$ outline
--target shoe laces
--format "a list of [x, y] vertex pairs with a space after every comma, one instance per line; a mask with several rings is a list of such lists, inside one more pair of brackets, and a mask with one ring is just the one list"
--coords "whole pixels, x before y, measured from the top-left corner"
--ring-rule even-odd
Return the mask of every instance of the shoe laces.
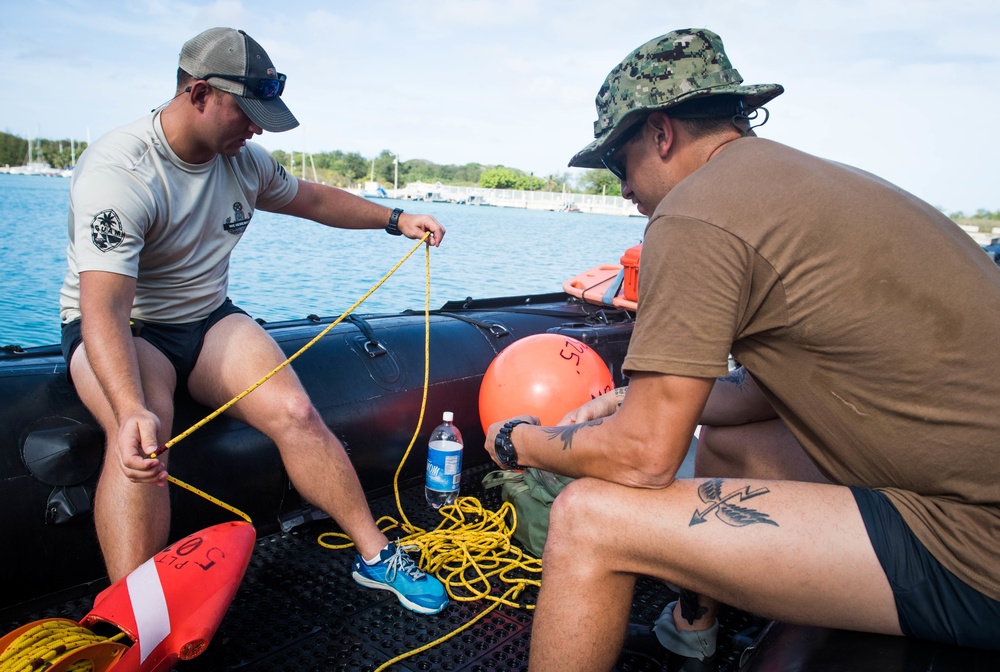
[[387, 561], [387, 568], [386, 577], [389, 582], [394, 581], [398, 571], [408, 576], [415, 581], [424, 578], [425, 574], [414, 562], [410, 556], [405, 553], [403, 547], [397, 546], [395, 552]]

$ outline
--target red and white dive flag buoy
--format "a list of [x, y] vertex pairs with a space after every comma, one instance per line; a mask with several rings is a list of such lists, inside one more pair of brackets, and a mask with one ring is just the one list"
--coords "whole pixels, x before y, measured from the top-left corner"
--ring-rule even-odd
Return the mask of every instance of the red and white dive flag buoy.
[[201, 654], [209, 644], [235, 595], [250, 559], [255, 541], [253, 525], [240, 521], [216, 525], [197, 532], [171, 545], [98, 595], [93, 609], [80, 623], [89, 628], [100, 622], [111, 623], [135, 642], [112, 669], [116, 672], [152, 672], [170, 669], [179, 660], [188, 660]]
[[[88, 659], [94, 672], [167, 672], [180, 660], [188, 660], [201, 654], [209, 644], [235, 595], [249, 562], [256, 537], [253, 525], [243, 521], [219, 524], [197, 532], [171, 545], [98, 595], [93, 610], [78, 624], [65, 619], [50, 619], [30, 623], [0, 638], [0, 670], [45, 669], [51, 672], [62, 672], [78, 662]], [[95, 634], [90, 630], [99, 623], [109, 623], [133, 641], [131, 647]]]

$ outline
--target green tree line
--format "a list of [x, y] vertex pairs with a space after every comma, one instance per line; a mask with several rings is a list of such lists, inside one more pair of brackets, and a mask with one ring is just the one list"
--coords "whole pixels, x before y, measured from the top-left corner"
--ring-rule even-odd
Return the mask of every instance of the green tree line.
[[978, 209], [975, 214], [968, 215], [960, 211], [949, 214], [949, 217], [953, 219], [973, 219], [996, 220], [1000, 220], [1000, 210], [994, 211], [990, 211], [983, 209]]
[[437, 183], [460, 186], [477, 186], [489, 188], [557, 191], [566, 186], [567, 190], [576, 191], [571, 183], [569, 174], [547, 176], [542, 178], [515, 168], [469, 163], [463, 165], [437, 164], [425, 159], [414, 159], [396, 162], [396, 157], [388, 150], [383, 150], [375, 158], [367, 158], [356, 152], [347, 153], [340, 151], [307, 154], [278, 150], [271, 153], [279, 163], [296, 175], [341, 187], [352, 187], [371, 179], [384, 185], [397, 184], [401, 187], [413, 182]]
[[[46, 163], [54, 168], [61, 169], [71, 167], [74, 160], [73, 153], [77, 158], [88, 144], [83, 142], [73, 142], [69, 139], [56, 140], [38, 139], [32, 141], [32, 147], [31, 158], [33, 162]], [[0, 132], [0, 166], [18, 166], [27, 164], [28, 154], [28, 140], [19, 137], [5, 132]]]
[[[411, 182], [437, 183], [461, 186], [480, 186], [485, 188], [554, 191], [615, 195], [620, 194], [620, 187], [616, 178], [606, 170], [587, 170], [574, 181], [569, 173], [551, 174], [541, 177], [516, 168], [475, 163], [461, 165], [441, 164], [418, 158], [395, 163], [395, 155], [388, 150], [383, 150], [375, 157], [366, 157], [357, 152], [332, 151], [310, 154], [277, 150], [271, 153], [281, 165], [298, 176], [340, 187], [354, 187], [372, 178], [384, 185], [398, 184], [401, 188]], [[72, 144], [70, 140], [37, 139], [32, 141], [32, 160], [48, 164], [55, 168], [66, 168], [73, 165], [73, 148], [77, 159], [88, 144], [83, 142]], [[0, 165], [17, 166], [26, 164], [28, 155], [28, 140], [6, 132], [0, 132]]]
[[395, 156], [387, 149], [374, 158], [365, 157], [356, 152], [333, 151], [309, 154], [276, 150], [271, 155], [282, 165], [297, 176], [316, 180], [339, 187], [353, 187], [362, 182], [372, 179], [385, 185], [397, 183], [402, 187], [411, 182], [426, 182], [468, 186], [478, 184], [481, 175], [488, 168], [476, 163], [461, 165], [441, 165], [422, 159], [413, 159], [395, 164]]
[[[382, 150], [376, 157], [366, 157], [357, 152], [332, 151], [310, 154], [277, 150], [271, 153], [277, 161], [295, 175], [340, 187], [354, 187], [372, 178], [384, 185], [398, 184], [401, 188], [411, 182], [438, 183], [450, 185], [505, 189], [557, 191], [596, 194], [620, 195], [620, 186], [616, 178], [606, 170], [588, 170], [573, 180], [569, 173], [551, 174], [541, 177], [513, 167], [468, 163], [463, 165], [441, 164], [418, 158], [395, 163], [396, 156], [388, 150]], [[66, 168], [74, 165], [73, 149], [77, 159], [88, 144], [83, 142], [72, 143], [68, 140], [32, 139], [32, 161], [46, 163], [55, 168]], [[9, 133], [0, 132], [0, 165], [17, 166], [26, 164], [28, 156], [28, 140]]]
[[620, 195], [620, 183], [608, 170], [587, 170], [574, 181], [569, 173], [551, 174], [541, 177], [517, 168], [470, 163], [462, 165], [437, 164], [425, 159], [412, 159], [395, 163], [395, 156], [388, 150], [383, 150], [375, 158], [367, 158], [356, 152], [348, 153], [337, 151], [309, 154], [278, 150], [271, 153], [279, 163], [300, 176], [341, 187], [352, 187], [371, 179], [384, 185], [397, 184], [401, 187], [412, 182], [437, 183], [460, 186], [476, 186], [495, 189], [511, 189], [535, 191], [566, 191], [574, 193], [603, 194], [614, 196]]

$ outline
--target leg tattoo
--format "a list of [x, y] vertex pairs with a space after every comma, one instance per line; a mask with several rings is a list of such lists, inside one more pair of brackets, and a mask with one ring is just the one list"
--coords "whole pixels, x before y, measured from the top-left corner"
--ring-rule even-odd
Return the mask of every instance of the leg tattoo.
[[753, 498], [769, 493], [769, 489], [763, 487], [752, 491], [750, 486], [722, 495], [724, 479], [711, 479], [701, 484], [698, 489], [698, 494], [702, 501], [710, 506], [702, 510], [696, 509], [689, 524], [691, 526], [706, 522], [709, 513], [714, 513], [716, 518], [730, 526], [739, 527], [757, 523], [778, 526], [777, 522], [771, 520], [768, 514], [746, 506], [739, 506], [730, 502], [735, 498], [741, 503]]

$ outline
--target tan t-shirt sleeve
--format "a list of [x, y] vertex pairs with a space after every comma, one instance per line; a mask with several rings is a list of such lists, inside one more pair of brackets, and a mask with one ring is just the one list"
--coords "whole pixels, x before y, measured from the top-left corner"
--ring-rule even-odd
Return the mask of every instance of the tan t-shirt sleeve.
[[[727, 361], [733, 341], [746, 329], [755, 313], [765, 306], [774, 304], [768, 298], [780, 284], [774, 271], [741, 239], [717, 227], [692, 218], [676, 216], [654, 216], [646, 230], [640, 263], [637, 320], [624, 366], [626, 373], [642, 371], [697, 377], [720, 377], [728, 372]], [[766, 324], [777, 325], [781, 320], [767, 319]]]

